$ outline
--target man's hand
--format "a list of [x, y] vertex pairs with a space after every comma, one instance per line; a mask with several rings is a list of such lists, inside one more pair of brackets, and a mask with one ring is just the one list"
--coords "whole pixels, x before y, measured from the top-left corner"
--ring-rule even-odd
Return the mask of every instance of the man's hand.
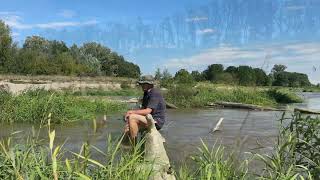
[[133, 110], [129, 110], [131, 111], [127, 111], [127, 114], [126, 112], [125, 116], [126, 121], [130, 115], [135, 113], [134, 112]]

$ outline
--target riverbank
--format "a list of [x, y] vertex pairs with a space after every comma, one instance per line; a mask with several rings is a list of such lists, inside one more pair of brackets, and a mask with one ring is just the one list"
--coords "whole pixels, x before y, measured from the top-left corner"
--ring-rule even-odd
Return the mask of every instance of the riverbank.
[[[299, 103], [304, 100], [295, 93], [304, 91], [300, 88], [264, 87], [254, 87], [236, 86], [217, 84], [213, 84], [209, 82], [201, 82], [194, 86], [183, 84], [173, 84], [166, 90], [162, 90], [166, 101], [179, 107], [180, 108], [204, 108], [212, 104], [219, 102], [226, 102], [239, 103], [262, 106], [271, 109], [283, 104], [294, 103]], [[107, 99], [112, 96], [125, 97], [140, 97], [143, 95], [140, 89], [135, 86], [135, 80], [126, 78], [104, 77], [84, 77], [44, 76], [16, 76], [2, 75], [0, 78], [0, 83], [1, 87], [15, 94], [18, 94], [31, 88], [42, 88], [46, 90], [52, 90], [67, 93], [70, 95], [80, 97], [80, 98], [85, 96], [99, 99], [99, 97], [103, 97]]]
[[31, 88], [35, 89], [40, 88], [47, 90], [66, 91], [73, 91], [71, 92], [80, 91], [84, 91], [88, 89], [98, 89], [104, 91], [113, 91], [120, 90], [124, 88], [134, 88], [136, 85], [136, 79], [113, 77], [100, 76], [94, 77], [65, 76], [30, 76], [8, 75], [0, 75], [0, 88], [4, 89], [4, 88], [13, 93], [18, 94]]

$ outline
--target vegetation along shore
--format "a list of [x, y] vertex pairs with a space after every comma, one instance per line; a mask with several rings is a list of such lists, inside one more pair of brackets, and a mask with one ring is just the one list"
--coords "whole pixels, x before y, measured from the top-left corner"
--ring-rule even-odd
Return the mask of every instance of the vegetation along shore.
[[[150, 178], [154, 172], [149, 168], [136, 168], [146, 164], [153, 163], [143, 161], [142, 141], [136, 145], [132, 151], [126, 151], [120, 148], [120, 142], [110, 136], [107, 141], [107, 148], [101, 149], [84, 142], [79, 152], [72, 152], [64, 149], [64, 144], [56, 144], [55, 139], [56, 135], [54, 129], [50, 128], [50, 117], [50, 116], [44, 120], [48, 122], [47, 126], [41, 126], [48, 129], [49, 140], [41, 140], [36, 137], [31, 137], [23, 144], [13, 144], [15, 132], [11, 136], [0, 141], [0, 179], [99, 179], [103, 178], [112, 179], [132, 179], [132, 177], [141, 180]], [[172, 171], [175, 177], [182, 180], [203, 179], [284, 179], [317, 179], [320, 173], [319, 148], [313, 138], [319, 138], [319, 119], [305, 117], [298, 114], [290, 118], [282, 118], [280, 122], [282, 123], [277, 142], [272, 152], [268, 155], [249, 153], [246, 159], [240, 161], [240, 157], [234, 152], [226, 151], [222, 146], [208, 147], [204, 141], [199, 149], [199, 152], [190, 157], [190, 163], [172, 167], [177, 171]], [[259, 163], [264, 167], [257, 172], [250, 169], [252, 163]], [[100, 156], [99, 161], [90, 156], [92, 151], [99, 152]]]

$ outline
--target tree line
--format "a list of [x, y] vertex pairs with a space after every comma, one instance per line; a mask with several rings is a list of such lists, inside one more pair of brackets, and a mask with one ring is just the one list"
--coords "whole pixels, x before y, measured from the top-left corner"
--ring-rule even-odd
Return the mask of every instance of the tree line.
[[107, 47], [95, 42], [86, 43], [81, 46], [73, 45], [69, 48], [63, 41], [49, 40], [39, 36], [35, 36], [27, 37], [22, 47], [18, 47], [17, 43], [13, 42], [10, 29], [4, 22], [0, 20], [0, 73], [8, 73], [28, 75], [75, 75], [96, 76], [100, 75], [111, 76], [128, 77], [135, 78], [139, 77], [141, 73], [138, 65], [129, 62], [124, 59], [124, 57], [118, 54]]
[[[4, 22], [0, 20], [0, 73], [8, 73], [28, 75], [74, 75], [95, 76], [99, 75], [138, 78], [141, 74], [139, 66], [135, 64], [126, 61], [123, 56], [118, 54], [107, 47], [95, 42], [85, 43], [81, 46], [73, 45], [69, 48], [63, 41], [49, 40], [39, 36], [27, 37], [22, 47], [18, 47], [17, 43], [13, 42], [11, 35], [10, 29]], [[230, 66], [226, 68], [221, 64], [211, 64], [203, 72], [195, 71], [189, 72], [184, 69], [179, 70], [173, 77], [167, 69], [162, 72], [158, 69], [155, 74], [156, 79], [161, 80], [163, 85], [169, 85], [174, 82], [183, 83], [191, 83], [202, 81], [209, 81], [214, 83], [233, 84], [247, 86], [282, 86], [293, 87], [310, 86], [311, 84], [307, 75], [300, 73], [286, 71], [287, 66], [281, 65], [275, 65], [269, 75], [263, 70], [259, 68], [255, 68], [248, 66]]]
[[209, 81], [214, 83], [229, 84], [247, 86], [274, 86], [295, 87], [299, 87], [312, 86], [307, 75], [302, 73], [292, 72], [286, 72], [287, 67], [281, 64], [277, 64], [272, 68], [271, 73], [267, 74], [263, 69], [259, 68], [254, 68], [250, 66], [230, 66], [226, 68], [221, 64], [210, 64], [203, 72], [195, 71], [189, 72], [185, 69], [181, 69], [175, 73], [174, 77], [165, 69], [162, 73], [160, 69], [157, 69], [155, 73], [155, 77], [157, 80], [161, 80], [163, 86], [167, 86], [175, 82], [185, 84], [192, 84], [196, 82], [205, 81]]

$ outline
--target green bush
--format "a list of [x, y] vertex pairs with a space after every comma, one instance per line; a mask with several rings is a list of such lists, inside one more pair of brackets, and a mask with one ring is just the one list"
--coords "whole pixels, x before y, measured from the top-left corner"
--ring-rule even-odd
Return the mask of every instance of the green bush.
[[196, 83], [192, 75], [186, 70], [184, 69], [182, 69], [178, 71], [175, 75], [174, 79], [176, 83], [181, 84], [187, 84], [191, 86], [194, 86]]
[[168, 88], [172, 88], [175, 83], [175, 82], [173, 78], [163, 78], [162, 80], [161, 78], [160, 85], [161, 87]]
[[171, 87], [167, 93], [166, 92], [165, 98], [167, 101], [177, 105], [181, 107], [194, 107], [194, 97], [196, 96], [197, 92], [193, 87], [187, 84], [176, 84]]
[[125, 81], [120, 84], [121, 89], [130, 89], [131, 88], [130, 83], [130, 82]]

